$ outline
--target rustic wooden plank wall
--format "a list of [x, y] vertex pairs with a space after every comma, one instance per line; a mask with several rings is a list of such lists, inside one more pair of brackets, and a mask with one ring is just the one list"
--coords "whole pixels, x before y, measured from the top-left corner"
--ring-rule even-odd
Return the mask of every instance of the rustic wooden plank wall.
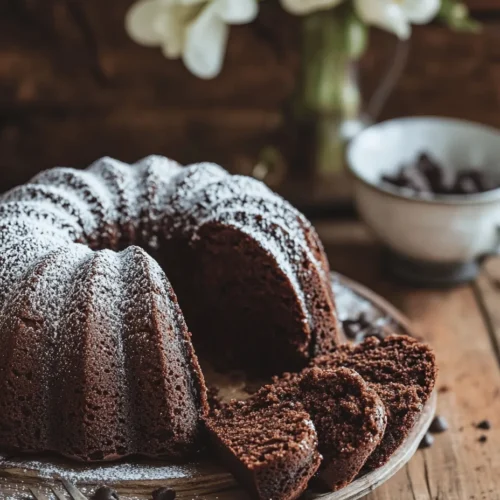
[[[226, 64], [221, 78], [206, 82], [190, 76], [179, 62], [166, 61], [158, 51], [139, 47], [128, 39], [123, 28], [124, 13], [132, 0], [0, 0], [0, 191], [25, 180], [39, 170], [58, 164], [83, 166], [105, 153], [130, 161], [153, 152], [166, 154], [185, 162], [207, 159], [218, 161], [234, 169], [250, 163], [263, 146], [278, 141], [287, 122], [283, 110], [293, 91], [300, 62], [298, 20], [285, 14], [271, 0], [263, 5], [262, 14], [255, 24], [232, 29]], [[470, 0], [470, 5], [485, 22], [484, 34], [478, 36], [453, 34], [438, 25], [415, 30], [409, 64], [404, 75], [384, 111], [382, 118], [413, 114], [438, 114], [462, 117], [500, 126], [500, 0]], [[374, 33], [372, 46], [362, 63], [361, 73], [365, 93], [370, 95], [393, 49], [394, 38], [381, 33]]]

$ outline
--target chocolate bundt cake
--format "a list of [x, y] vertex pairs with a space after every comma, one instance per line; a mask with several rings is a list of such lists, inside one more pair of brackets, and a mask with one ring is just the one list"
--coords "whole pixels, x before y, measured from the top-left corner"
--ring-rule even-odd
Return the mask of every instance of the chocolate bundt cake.
[[318, 435], [319, 451], [323, 457], [318, 475], [323, 485], [332, 491], [342, 488], [351, 482], [358, 474], [383, 437], [387, 420], [384, 406], [377, 394], [355, 371], [343, 368], [332, 370], [324, 370], [314, 368], [305, 370], [300, 374], [286, 374], [264, 387], [252, 398], [273, 403], [285, 401], [292, 401], [300, 403], [308, 413], [315, 426]]
[[256, 500], [295, 500], [307, 489], [308, 482], [318, 469], [321, 459], [317, 449], [317, 435], [313, 424], [301, 405], [291, 402], [271, 404], [254, 400], [243, 402], [234, 401], [220, 410], [215, 410], [214, 416], [208, 418], [206, 424], [211, 440], [225, 464], [238, 480]]
[[54, 248], [28, 268], [4, 299], [0, 329], [0, 442], [2, 448], [29, 451], [51, 450], [81, 460], [108, 460], [135, 453], [179, 457], [194, 451], [198, 441], [201, 416], [205, 413], [206, 399], [203, 378], [191, 345], [190, 338], [172, 289], [161, 270], [143, 250], [133, 246], [120, 253], [108, 251], [93, 252], [82, 245]]
[[383, 439], [365, 465], [366, 471], [375, 469], [385, 464], [406, 438], [416, 422], [433, 389], [437, 375], [437, 369], [434, 354], [428, 346], [410, 337], [398, 335], [391, 335], [382, 340], [375, 337], [369, 337], [358, 345], [344, 344], [334, 352], [316, 358], [310, 365], [326, 369], [336, 369], [344, 367], [354, 370], [360, 374], [379, 395], [386, 409], [387, 415], [387, 426]]
[[172, 457], [185, 456], [197, 448], [202, 418], [207, 411], [206, 390], [181, 307], [197, 348], [216, 353], [243, 368], [249, 366], [276, 373], [305, 365], [312, 357], [332, 349], [337, 342], [337, 323], [326, 258], [314, 229], [302, 215], [258, 181], [229, 174], [213, 163], [182, 167], [166, 158], [151, 156], [132, 166], [109, 158], [101, 159], [84, 171], [58, 167], [38, 174], [32, 181], [0, 197], [0, 448], [34, 451], [49, 450], [83, 460], [107, 460], [134, 453]]

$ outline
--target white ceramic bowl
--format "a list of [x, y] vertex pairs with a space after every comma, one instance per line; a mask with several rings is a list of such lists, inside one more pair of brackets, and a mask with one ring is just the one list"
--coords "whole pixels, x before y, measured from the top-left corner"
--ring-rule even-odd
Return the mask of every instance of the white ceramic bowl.
[[397, 119], [371, 126], [356, 137], [349, 145], [347, 154], [349, 167], [355, 179], [355, 200], [361, 216], [382, 242], [390, 249], [400, 255], [420, 261], [449, 264], [470, 262], [485, 254], [497, 251], [500, 217], [500, 189], [472, 195], [446, 195], [423, 199], [404, 195], [395, 187], [380, 182], [382, 174], [394, 174], [402, 165], [414, 162], [420, 153], [427, 152], [449, 170], [479, 167], [486, 169], [496, 176], [500, 177], [500, 130], [465, 121], [430, 117]]

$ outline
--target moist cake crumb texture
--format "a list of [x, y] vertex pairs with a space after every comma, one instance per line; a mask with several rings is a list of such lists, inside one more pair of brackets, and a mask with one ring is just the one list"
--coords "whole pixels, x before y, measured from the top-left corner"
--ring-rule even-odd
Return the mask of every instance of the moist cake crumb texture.
[[270, 404], [266, 402], [252, 400], [244, 402], [232, 402], [222, 410], [216, 410], [214, 416], [207, 420], [207, 426], [212, 442], [226, 465], [254, 497], [263, 500], [291, 500], [299, 497], [307, 487], [309, 481], [319, 467], [321, 457], [317, 448], [318, 444], [316, 430], [308, 414], [300, 404], [291, 402]]
[[334, 352], [317, 357], [310, 365], [326, 369], [334, 369], [344, 367], [354, 370], [377, 392], [385, 406], [388, 422], [383, 439], [365, 465], [364, 470], [369, 471], [384, 465], [402, 444], [417, 421], [424, 405], [432, 393], [437, 375], [437, 368], [434, 355], [429, 347], [408, 336], [391, 335], [382, 340], [374, 337], [368, 338], [358, 345], [344, 344]]
[[337, 490], [349, 484], [357, 475], [369, 457], [380, 443], [386, 427], [386, 414], [384, 406], [376, 392], [354, 371], [343, 368], [332, 370], [322, 370], [315, 368], [305, 370], [300, 374], [287, 374], [275, 380], [274, 384], [264, 387], [254, 398], [270, 401], [294, 401], [302, 404], [311, 417], [318, 434], [319, 450], [323, 457], [319, 475], [321, 482], [330, 490]]

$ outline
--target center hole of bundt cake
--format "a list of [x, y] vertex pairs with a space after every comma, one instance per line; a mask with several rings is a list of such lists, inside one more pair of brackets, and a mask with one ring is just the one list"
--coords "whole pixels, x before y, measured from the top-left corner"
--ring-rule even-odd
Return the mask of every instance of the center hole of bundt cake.
[[286, 272], [278, 263], [276, 257], [267, 252], [252, 238], [246, 235], [242, 231], [213, 223], [205, 225], [195, 241], [182, 240], [168, 241], [161, 253], [160, 260], [168, 277], [171, 281], [183, 312], [197, 352], [202, 358], [212, 363], [217, 370], [242, 369], [261, 375], [273, 374], [302, 367], [307, 359], [310, 340], [309, 327], [296, 293]]

